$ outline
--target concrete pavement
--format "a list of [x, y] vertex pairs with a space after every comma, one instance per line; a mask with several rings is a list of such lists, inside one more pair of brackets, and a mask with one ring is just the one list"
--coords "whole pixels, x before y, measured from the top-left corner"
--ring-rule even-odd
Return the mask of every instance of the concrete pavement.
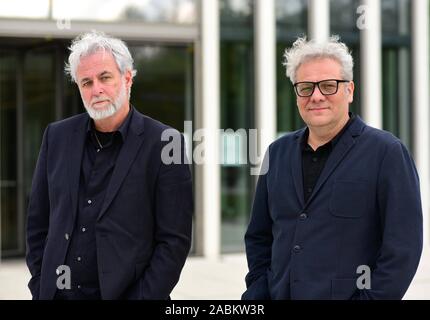
[[[245, 289], [244, 277], [247, 271], [246, 259], [244, 254], [230, 254], [224, 255], [217, 261], [212, 261], [199, 257], [189, 257], [186, 263], [179, 282], [172, 294], [172, 299], [189, 300], [199, 299], [208, 300], [216, 300], [220, 299], [231, 300], [238, 300]], [[3, 261], [0, 265], [0, 299], [30, 299], [31, 297], [27, 288], [27, 284], [30, 276], [26, 267], [23, 259]], [[430, 248], [426, 248], [423, 254], [418, 271], [404, 299], [430, 300]]]

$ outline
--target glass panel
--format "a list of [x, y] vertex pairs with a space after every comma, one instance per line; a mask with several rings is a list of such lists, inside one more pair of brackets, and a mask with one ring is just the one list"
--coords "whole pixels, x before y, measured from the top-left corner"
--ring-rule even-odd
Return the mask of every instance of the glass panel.
[[17, 161], [16, 157], [17, 153], [16, 119], [17, 115], [16, 109], [17, 103], [16, 99], [17, 95], [17, 80], [16, 75], [17, 63], [16, 52], [0, 51], [0, 150], [0, 207], [1, 227], [0, 234], [1, 252], [18, 249], [18, 245], [17, 232], [18, 228], [17, 197]]
[[[277, 70], [277, 103], [278, 107], [277, 116], [277, 131], [279, 136], [287, 132], [297, 130], [305, 125], [301, 118], [296, 106], [296, 96], [293, 85], [290, 80], [286, 75], [285, 67], [279, 63]], [[277, 48], [277, 61], [283, 61], [283, 56], [286, 48], [291, 46], [293, 44], [285, 45], [278, 43]]]
[[389, 33], [398, 34], [399, 28], [399, 0], [381, 0], [381, 14], [382, 12], [381, 20], [382, 18], [381, 24], [381, 28], [383, 33]]
[[[252, 1], [248, 0], [232, 1], [224, 0], [220, 1], [221, 9], [221, 128], [234, 130], [251, 128], [253, 123], [254, 104], [253, 99], [253, 30]], [[226, 134], [220, 140], [224, 142], [221, 146], [222, 150], [229, 150], [228, 154], [224, 154], [223, 159], [227, 160], [232, 158], [238, 160], [231, 162], [225, 161], [221, 167], [221, 208], [222, 212], [221, 247], [222, 252], [231, 252], [244, 251], [244, 244], [243, 240], [248, 222], [252, 200], [251, 195], [253, 188], [253, 180], [247, 164], [242, 164], [235, 155], [242, 154], [242, 141], [238, 139], [228, 139], [230, 135]], [[237, 142], [231, 146], [228, 142], [233, 140]]]
[[135, 62], [135, 67], [137, 71], [137, 75], [134, 80], [131, 95], [131, 101], [134, 106], [143, 113], [177, 129], [183, 133], [185, 120], [192, 120], [193, 100], [193, 47], [190, 45], [185, 47], [181, 46], [174, 47], [160, 46], [131, 46], [130, 50]]
[[277, 36], [283, 39], [288, 35], [292, 38], [295, 38], [299, 35], [305, 35], [307, 27], [307, 0], [276, 0], [275, 4], [276, 12], [276, 19], [278, 31], [279, 31]]
[[70, 46], [70, 41], [64, 41], [59, 41], [57, 50], [60, 52], [59, 60], [63, 60], [59, 66], [56, 67], [60, 69], [59, 74], [61, 76], [62, 88], [63, 90], [61, 100], [62, 106], [62, 110], [61, 115], [63, 119], [70, 117], [77, 114], [86, 112], [77, 85], [71, 80], [70, 76], [65, 74], [64, 69], [66, 62], [68, 62], [68, 58], [71, 51], [67, 48]]
[[359, 31], [357, 27], [357, 19], [359, 18], [359, 14], [357, 13], [357, 9], [361, 4], [361, 0], [330, 0], [330, 29], [332, 34], [342, 34], [342, 38], [356, 37]]
[[139, 0], [77, 0], [73, 1], [65, 0], [53, 0], [53, 6], [52, 13], [54, 19], [89, 20], [87, 21], [133, 21], [156, 22], [162, 22], [186, 24], [191, 24], [196, 23], [196, 0], [147, 0], [143, 1]]
[[31, 1], [25, 0], [0, 0], [0, 17], [15, 18], [48, 18], [49, 14], [49, 4], [50, 0], [35, 0]]
[[410, 58], [411, 48], [410, 17], [411, 5], [410, 0], [381, 0], [381, 16], [382, 38], [382, 74], [383, 96], [383, 128], [391, 132], [397, 136], [410, 148], [412, 147], [411, 139], [412, 133], [412, 119], [411, 78], [411, 63]]
[[[27, 200], [31, 189], [31, 183], [34, 170], [41, 144], [44, 130], [50, 122], [55, 121], [55, 50], [47, 48], [41, 48], [28, 51], [25, 56], [24, 67], [24, 160], [24, 171], [25, 193]], [[27, 208], [27, 204], [23, 207]]]
[[249, 41], [253, 41], [253, 29], [252, 6], [252, 0], [220, 0], [220, 8], [221, 14], [220, 18], [221, 22], [220, 34], [222, 42], [231, 41], [243, 42], [244, 40]]
[[252, 20], [252, 16], [253, 4], [251, 0], [220, 0], [219, 4], [221, 17], [221, 22], [227, 22], [227, 24], [249, 24]]
[[[409, 36], [410, 34], [411, 15], [410, 8], [410, 0], [381, 0], [381, 27], [383, 35], [388, 36]], [[405, 41], [407, 39], [398, 38], [397, 41], [401, 40]], [[395, 41], [397, 39], [391, 39]]]
[[361, 0], [330, 0], [330, 30], [331, 34], [336, 34], [340, 36], [340, 40], [346, 44], [352, 53], [354, 63], [353, 78], [355, 84], [354, 99], [350, 105], [349, 110], [355, 114], [361, 116], [360, 95], [361, 95], [360, 82], [360, 31], [357, 27], [357, 20], [359, 16], [357, 9], [361, 4]]
[[292, 46], [292, 43], [299, 37], [306, 35], [307, 29], [307, 0], [276, 0], [277, 34], [276, 60], [277, 62], [277, 131], [279, 136], [286, 132], [296, 130], [304, 126], [296, 106], [296, 97], [293, 86], [289, 78], [287, 79], [285, 67], [281, 64], [284, 60], [283, 56], [286, 49]]
[[396, 80], [397, 67], [396, 69], [397, 61], [397, 53], [395, 49], [383, 49], [383, 57], [382, 61], [383, 65], [383, 109], [383, 125], [384, 129], [389, 131], [398, 136], [397, 128], [398, 130], [397, 96], [396, 86], [397, 86]]
[[79, 90], [76, 84], [71, 80], [69, 76], [64, 76], [63, 79], [64, 96], [62, 97], [63, 107], [63, 118], [70, 117], [79, 113], [86, 112], [80, 94]]

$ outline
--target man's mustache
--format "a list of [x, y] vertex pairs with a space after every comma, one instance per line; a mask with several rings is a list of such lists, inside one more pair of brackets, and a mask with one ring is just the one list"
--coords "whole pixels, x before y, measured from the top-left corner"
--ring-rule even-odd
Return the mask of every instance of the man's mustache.
[[90, 103], [91, 107], [92, 106], [96, 103], [105, 101], [112, 102], [109, 98], [103, 98], [97, 97], [99, 98], [93, 98]]

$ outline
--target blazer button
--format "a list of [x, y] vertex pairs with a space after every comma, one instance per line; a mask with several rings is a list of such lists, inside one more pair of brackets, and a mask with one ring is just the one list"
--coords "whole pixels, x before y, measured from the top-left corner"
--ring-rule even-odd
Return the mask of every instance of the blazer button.
[[298, 245], [295, 245], [293, 249], [294, 251], [294, 252], [298, 253], [301, 249], [302, 248]]
[[308, 217], [306, 213], [302, 213], [301, 215], [300, 213], [300, 219], [303, 220], [307, 219], [307, 217]]
[[65, 239], [68, 240], [69, 240], [69, 234], [67, 233], [65, 233]]

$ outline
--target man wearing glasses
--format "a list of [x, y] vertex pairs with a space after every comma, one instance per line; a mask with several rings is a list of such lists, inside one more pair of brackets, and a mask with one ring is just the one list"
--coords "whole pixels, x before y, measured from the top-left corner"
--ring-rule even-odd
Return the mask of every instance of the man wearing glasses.
[[286, 75], [291, 79], [296, 93], [298, 110], [307, 127], [285, 135], [270, 145], [265, 157], [267, 172], [259, 177], [250, 220], [245, 239], [249, 271], [246, 277], [247, 290], [243, 295], [242, 299], [402, 299], [417, 269], [422, 249], [422, 215], [418, 175], [412, 158], [403, 143], [390, 133], [367, 126], [360, 117], [349, 112], [349, 105], [353, 100], [353, 59], [347, 47], [333, 36], [328, 42], [320, 43], [299, 38], [285, 54]]

